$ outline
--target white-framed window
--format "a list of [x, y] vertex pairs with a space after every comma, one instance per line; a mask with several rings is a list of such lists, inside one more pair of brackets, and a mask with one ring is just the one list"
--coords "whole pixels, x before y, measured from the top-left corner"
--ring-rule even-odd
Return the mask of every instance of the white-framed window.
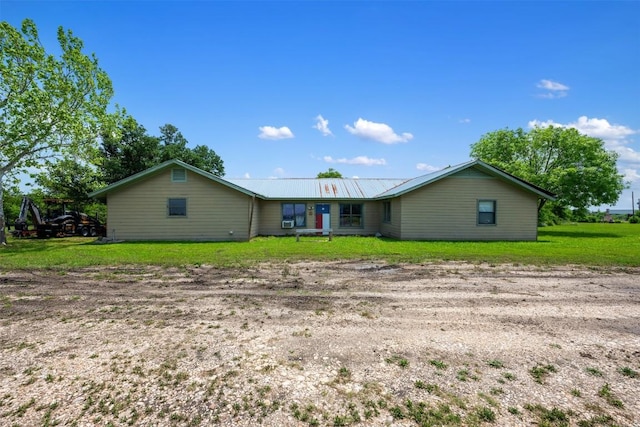
[[302, 203], [282, 203], [282, 221], [294, 221], [295, 227], [306, 227], [306, 204]]
[[186, 182], [187, 180], [186, 169], [182, 168], [173, 168], [171, 171], [171, 181], [174, 182]]
[[169, 198], [167, 201], [167, 217], [187, 217], [187, 198]]
[[363, 204], [340, 204], [340, 227], [351, 228], [363, 228]]
[[478, 200], [477, 206], [478, 206], [477, 212], [478, 210], [477, 221], [478, 225], [496, 225], [496, 200]]

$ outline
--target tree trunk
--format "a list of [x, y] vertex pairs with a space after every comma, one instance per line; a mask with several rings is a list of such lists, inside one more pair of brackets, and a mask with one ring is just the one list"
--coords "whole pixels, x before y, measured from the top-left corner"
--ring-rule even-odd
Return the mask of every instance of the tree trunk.
[[3, 182], [4, 176], [3, 174], [0, 174], [0, 245], [6, 245], [7, 243], [5, 228], [4, 202], [3, 196], [4, 190]]

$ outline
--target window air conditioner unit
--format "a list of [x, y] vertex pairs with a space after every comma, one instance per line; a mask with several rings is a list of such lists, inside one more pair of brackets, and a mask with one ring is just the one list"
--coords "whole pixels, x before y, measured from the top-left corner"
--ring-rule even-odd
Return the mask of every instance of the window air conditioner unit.
[[294, 220], [285, 220], [281, 222], [283, 223], [282, 224], [281, 228], [286, 229], [290, 229], [294, 228], [295, 224]]

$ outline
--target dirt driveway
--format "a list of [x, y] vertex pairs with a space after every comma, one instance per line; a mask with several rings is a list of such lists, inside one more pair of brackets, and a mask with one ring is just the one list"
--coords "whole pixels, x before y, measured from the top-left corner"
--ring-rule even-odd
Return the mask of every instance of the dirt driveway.
[[384, 265], [366, 261], [260, 265], [249, 269], [219, 269], [203, 266], [178, 269], [142, 268], [106, 268], [75, 271], [0, 272], [0, 426], [97, 425], [362, 426], [471, 425], [522, 426], [640, 426], [640, 269], [611, 270], [462, 264]]

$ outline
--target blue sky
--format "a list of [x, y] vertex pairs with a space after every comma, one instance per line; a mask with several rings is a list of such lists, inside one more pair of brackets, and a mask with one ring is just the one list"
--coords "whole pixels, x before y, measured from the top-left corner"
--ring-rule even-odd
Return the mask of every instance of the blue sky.
[[113, 102], [123, 107], [154, 136], [165, 123], [175, 124], [192, 145], [205, 144], [222, 156], [228, 178], [311, 177], [332, 167], [348, 177], [404, 178], [417, 176], [451, 164], [468, 161], [470, 146], [488, 131], [550, 123], [574, 127], [584, 133], [604, 139], [607, 147], [620, 153], [619, 170], [631, 184], [615, 207], [631, 209], [631, 191], [640, 199], [640, 2], [418, 1], [402, 2], [274, 1], [25, 1], [1, 0], [0, 18], [18, 27], [25, 17], [35, 20], [44, 46], [55, 52], [57, 26], [70, 29], [85, 42], [85, 52], [94, 52], [116, 88]]

